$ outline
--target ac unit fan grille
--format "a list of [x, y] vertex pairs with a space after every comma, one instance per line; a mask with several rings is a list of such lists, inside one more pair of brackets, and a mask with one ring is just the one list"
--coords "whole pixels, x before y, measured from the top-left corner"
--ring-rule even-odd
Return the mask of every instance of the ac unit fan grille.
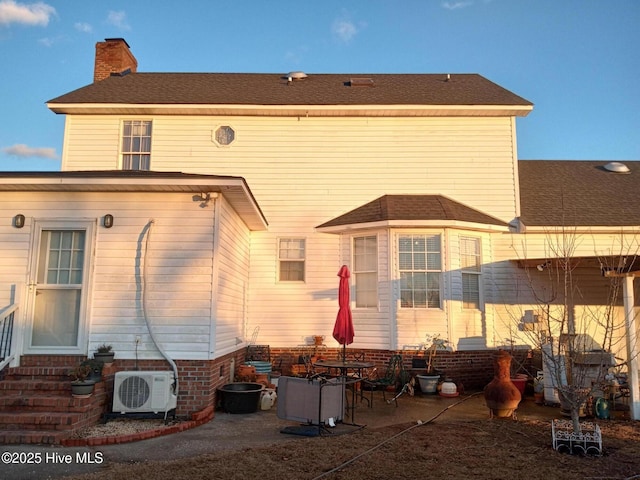
[[150, 389], [148, 383], [144, 378], [137, 376], [133, 376], [125, 379], [121, 384], [118, 391], [118, 396], [122, 404], [128, 408], [135, 409], [142, 407], [149, 399], [150, 395]]

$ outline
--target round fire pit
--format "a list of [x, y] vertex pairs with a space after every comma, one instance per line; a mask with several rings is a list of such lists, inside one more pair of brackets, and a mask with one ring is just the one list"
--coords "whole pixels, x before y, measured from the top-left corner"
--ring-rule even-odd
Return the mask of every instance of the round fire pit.
[[253, 413], [257, 411], [263, 386], [262, 384], [249, 382], [233, 382], [235, 383], [226, 384], [218, 390], [222, 393], [221, 403], [223, 410], [232, 414]]

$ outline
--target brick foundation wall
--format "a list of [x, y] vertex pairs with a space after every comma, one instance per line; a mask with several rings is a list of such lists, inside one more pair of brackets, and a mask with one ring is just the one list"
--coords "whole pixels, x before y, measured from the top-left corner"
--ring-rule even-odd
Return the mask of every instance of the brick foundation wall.
[[[179, 388], [176, 412], [178, 416], [189, 418], [191, 414], [217, 404], [216, 392], [223, 385], [233, 381], [233, 365], [241, 365], [245, 360], [246, 349], [242, 348], [233, 353], [214, 360], [177, 360], [179, 380]], [[434, 367], [445, 375], [469, 390], [480, 390], [493, 379], [493, 359], [496, 351], [488, 350], [476, 351], [439, 352], [434, 361]], [[271, 347], [270, 352], [274, 373], [291, 375], [292, 366], [299, 363], [302, 356], [313, 355], [329, 359], [341, 358], [342, 349], [322, 347], [275, 348]], [[172, 368], [166, 360], [146, 360], [118, 359], [116, 351], [116, 359], [112, 366], [104, 367], [103, 374], [106, 394], [105, 409], [109, 410], [112, 404], [115, 373], [119, 371], [166, 371]], [[404, 350], [400, 351], [390, 351], [367, 349], [347, 349], [348, 356], [363, 355], [365, 360], [373, 362], [379, 370], [383, 372], [392, 354], [402, 354], [405, 369], [414, 373], [420, 373], [412, 368], [412, 359], [417, 358], [424, 358], [424, 352]], [[25, 366], [75, 366], [87, 357], [81, 356], [48, 356], [31, 355], [22, 357], [21, 364]], [[519, 350], [513, 352], [515, 359], [512, 364], [522, 366], [521, 371], [534, 375], [539, 367], [540, 356], [534, 352]]]
[[[439, 352], [433, 362], [434, 368], [465, 388], [469, 390], [480, 390], [492, 380], [494, 375], [493, 362], [496, 350], [479, 350], [477, 351]], [[331, 359], [341, 358], [342, 349], [310, 346], [287, 349], [275, 348], [271, 347], [271, 357], [274, 370], [284, 375], [291, 375], [292, 365], [299, 363], [301, 356], [313, 356]], [[412, 359], [417, 358], [425, 358], [423, 351], [404, 350], [400, 351], [391, 351], [364, 349], [353, 349], [347, 348], [347, 356], [359, 356], [364, 355], [364, 359], [374, 363], [379, 371], [383, 372], [392, 354], [399, 354], [403, 356], [403, 364], [405, 369], [414, 373], [420, 373], [412, 368]], [[513, 354], [513, 366], [522, 373], [533, 375], [541, 368], [537, 363], [540, 357], [527, 350], [515, 350]]]
[[[194, 413], [216, 404], [216, 391], [223, 385], [232, 381], [232, 360], [236, 365], [244, 362], [245, 349], [241, 349], [234, 353], [214, 360], [177, 360], [179, 387], [176, 415], [188, 418]], [[113, 400], [114, 382], [116, 372], [123, 371], [172, 371], [171, 365], [165, 360], [147, 360], [119, 359], [116, 351], [116, 357], [114, 363], [110, 366], [105, 366], [102, 373], [106, 395], [104, 412], [110, 411]], [[65, 355], [27, 355], [21, 357], [21, 366], [48, 367], [72, 367], [84, 361], [87, 356]]]
[[[175, 360], [178, 371], [178, 397], [176, 415], [186, 417], [209, 406], [216, 406], [216, 391], [223, 385], [231, 381], [231, 362], [233, 358], [236, 364], [244, 361], [244, 349], [232, 354], [213, 360]], [[108, 370], [107, 378], [108, 392], [113, 396], [113, 385], [115, 373], [119, 371], [135, 371], [137, 366], [137, 370], [144, 371], [172, 371], [170, 364], [164, 360], [129, 360], [117, 359], [116, 353], [116, 361]]]

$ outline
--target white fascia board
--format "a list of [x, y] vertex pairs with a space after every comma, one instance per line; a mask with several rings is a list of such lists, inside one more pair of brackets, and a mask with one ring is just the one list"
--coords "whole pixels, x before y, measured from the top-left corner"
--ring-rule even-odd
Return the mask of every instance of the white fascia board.
[[181, 178], [169, 175], [165, 177], [150, 178], [107, 177], [89, 175], [66, 177], [33, 176], [0, 178], [0, 192], [17, 192], [21, 191], [38, 192], [114, 192], [165, 193], [220, 193], [226, 197], [231, 205], [239, 214], [251, 230], [266, 230], [268, 226], [267, 221], [246, 183], [243, 178], [207, 178], [203, 177], [189, 178]]
[[196, 115], [281, 116], [373, 116], [401, 116], [526, 116], [534, 108], [529, 105], [343, 105], [251, 105], [229, 104], [206, 105], [196, 104], [163, 104], [73, 103], [65, 104], [48, 102], [47, 107], [56, 114], [109, 114]]
[[481, 232], [489, 232], [508, 233], [510, 228], [506, 225], [493, 225], [452, 220], [414, 220], [412, 221], [400, 220], [373, 222], [323, 227], [316, 227], [317, 232], [340, 234], [363, 230], [376, 229], [386, 229], [391, 228], [395, 229], [406, 228], [451, 228]]
[[121, 190], [125, 187], [130, 187], [134, 190], [149, 191], [148, 187], [161, 186], [175, 186], [194, 187], [209, 186], [213, 187], [222, 186], [244, 186], [244, 181], [240, 178], [219, 178], [209, 179], [201, 177], [193, 178], [180, 178], [169, 175], [165, 177], [150, 177], [144, 178], [138, 177], [104, 176], [84, 175], [64, 176], [64, 171], [61, 176], [32, 176], [0, 178], [0, 190], [8, 190], [2, 186], [21, 186], [40, 187], [43, 191], [49, 186], [69, 186], [69, 190], [84, 191], [93, 191], [96, 186], [115, 187], [114, 190]]
[[542, 234], [555, 233], [563, 231], [569, 234], [640, 234], [640, 226], [599, 226], [595, 225], [591, 226], [573, 226], [569, 225], [563, 226], [531, 226], [525, 224], [522, 233], [525, 234]]

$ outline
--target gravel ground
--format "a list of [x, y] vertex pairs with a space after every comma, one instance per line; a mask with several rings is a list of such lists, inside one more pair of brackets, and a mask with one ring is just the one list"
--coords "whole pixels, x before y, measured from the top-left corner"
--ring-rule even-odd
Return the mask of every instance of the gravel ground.
[[179, 421], [169, 421], [166, 425], [163, 419], [114, 419], [104, 424], [100, 424], [84, 428], [74, 433], [74, 438], [87, 438], [113, 436], [126, 435], [152, 430], [160, 429], [175, 425]]

